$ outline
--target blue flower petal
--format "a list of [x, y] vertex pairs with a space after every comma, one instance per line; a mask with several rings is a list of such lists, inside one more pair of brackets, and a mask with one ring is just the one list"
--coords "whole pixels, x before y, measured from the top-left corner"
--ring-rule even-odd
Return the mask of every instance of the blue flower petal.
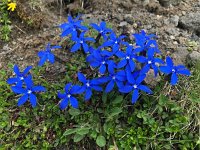
[[126, 66], [127, 62], [127, 60], [125, 59], [123, 59], [118, 63], [117, 68], [124, 68], [122, 67]]
[[65, 92], [68, 93], [70, 89], [70, 88], [72, 85], [72, 83], [69, 83], [65, 85]]
[[89, 51], [89, 46], [85, 43], [82, 44], [85, 54], [86, 53]]
[[172, 59], [168, 56], [166, 59], [167, 66], [172, 67], [173, 67], [174, 64], [173, 63]]
[[87, 82], [86, 78], [82, 73], [78, 72], [78, 77], [79, 81], [83, 82], [81, 83], [86, 83]]
[[132, 97], [132, 104], [134, 104], [137, 100], [139, 97], [139, 92], [136, 88], [133, 92]]
[[71, 52], [74, 52], [80, 49], [81, 48], [81, 44], [80, 43], [76, 43], [76, 45], [75, 43], [71, 49]]
[[102, 74], [104, 74], [106, 70], [106, 65], [101, 65], [99, 69], [99, 72]]
[[115, 53], [116, 56], [120, 58], [123, 58], [127, 55], [121, 51], [117, 51], [119, 52]]
[[102, 87], [95, 85], [93, 85], [92, 88], [93, 89], [97, 91], [103, 91]]
[[105, 91], [107, 93], [111, 91], [114, 87], [115, 82], [112, 80], [107, 84]]
[[74, 97], [71, 96], [70, 99], [70, 103], [73, 108], [78, 108], [78, 100]]
[[136, 84], [139, 85], [143, 80], [144, 82], [144, 80], [146, 76], [145, 74], [141, 75], [136, 79]]
[[20, 76], [21, 74], [18, 66], [16, 65], [14, 65], [14, 71], [17, 76]]
[[135, 62], [133, 60], [129, 60], [129, 66], [131, 70], [131, 72], [133, 72], [135, 68]]
[[45, 61], [46, 63], [47, 57], [46, 55], [43, 55], [40, 60], [38, 64], [38, 66], [40, 66], [44, 65]]
[[34, 107], [37, 105], [37, 99], [35, 95], [34, 94], [30, 94], [29, 99], [30, 97], [30, 102], [33, 108]]
[[63, 100], [60, 102], [60, 109], [63, 110], [68, 106], [68, 99], [67, 98]]
[[28, 98], [28, 94], [26, 94], [21, 97], [20, 98], [18, 101], [18, 106], [20, 106], [24, 104], [27, 100]]
[[91, 98], [92, 94], [92, 93], [91, 89], [87, 89], [85, 95], [85, 100], [89, 100]]
[[140, 74], [146, 74], [150, 69], [150, 65], [148, 64], [147, 64], [141, 69]]
[[170, 74], [172, 70], [173, 69], [167, 66], [160, 66], [160, 68], [159, 68], [161, 72], [165, 73], [166, 74]]
[[170, 84], [173, 85], [177, 84], [178, 81], [178, 77], [176, 73], [172, 73], [171, 77], [171, 81]]
[[178, 70], [177, 72], [178, 74], [190, 76], [191, 74], [189, 70], [185, 69], [183, 70]]
[[12, 78], [9, 78], [7, 81], [8, 84], [13, 84], [17, 82], [18, 82], [18, 78], [14, 78], [16, 77]]
[[95, 30], [100, 31], [102, 29], [96, 24], [93, 23], [89, 25], [92, 26]]
[[66, 98], [66, 94], [61, 94], [63, 93], [58, 92], [58, 96], [61, 100], [62, 99]]
[[73, 85], [70, 91], [71, 94], [80, 94], [82, 92], [81, 89], [82, 87], [78, 85], [74, 85], [74, 87]]
[[128, 93], [133, 90], [133, 87], [128, 85], [124, 85], [126, 86], [120, 88], [119, 91], [122, 93]]
[[27, 88], [31, 89], [33, 85], [32, 76], [30, 75], [28, 75], [24, 80], [26, 84]]
[[54, 54], [50, 53], [49, 52], [48, 56], [49, 61], [52, 65], [55, 61]]
[[130, 71], [127, 71], [127, 79], [130, 84], [135, 84], [135, 81], [133, 75]]
[[153, 93], [147, 86], [143, 85], [139, 85], [138, 88], [143, 91], [149, 94], [152, 94]]
[[32, 69], [32, 66], [28, 66], [23, 72], [24, 75], [29, 74], [27, 73], [31, 70], [29, 69]]

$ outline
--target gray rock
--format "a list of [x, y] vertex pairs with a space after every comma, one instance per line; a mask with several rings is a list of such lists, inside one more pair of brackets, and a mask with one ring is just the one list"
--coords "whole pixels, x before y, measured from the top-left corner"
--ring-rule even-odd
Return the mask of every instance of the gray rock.
[[189, 52], [187, 49], [187, 47], [178, 47], [176, 51], [174, 52], [172, 56], [175, 64], [177, 65], [180, 64], [185, 64], [187, 56], [188, 56]]
[[145, 77], [145, 82], [146, 82], [148, 86], [152, 87], [152, 88], [156, 86], [159, 81], [160, 83], [161, 78], [158, 74], [156, 78], [154, 75], [154, 73], [153, 68], [152, 70], [151, 68], [147, 74], [146, 79]]
[[177, 36], [179, 36], [180, 32], [179, 33], [179, 29], [171, 27], [167, 27], [169, 28], [166, 28], [166, 32], [170, 35], [172, 35], [176, 37]]
[[187, 16], [182, 16], [179, 21], [179, 27], [181, 27], [181, 28], [189, 30], [194, 32], [198, 34], [200, 31], [200, 12], [195, 12], [193, 13], [193, 12], [186, 15]]
[[174, 25], [174, 26], [178, 26], [179, 20], [179, 16], [175, 15], [176, 16], [172, 16], [170, 19], [170, 23]]
[[119, 25], [120, 27], [127, 26], [128, 23], [125, 21], [122, 22], [121, 21]]
[[163, 22], [164, 24], [169, 25], [178, 26], [179, 20], [179, 16], [175, 15], [176, 16], [172, 16], [172, 17], [168, 19], [164, 19]]
[[182, 0], [158, 0], [160, 4], [164, 7], [169, 7], [171, 5], [175, 6], [179, 5]]
[[200, 52], [194, 51], [188, 55], [187, 58], [187, 63], [190, 64], [194, 64], [198, 61], [200, 61]]

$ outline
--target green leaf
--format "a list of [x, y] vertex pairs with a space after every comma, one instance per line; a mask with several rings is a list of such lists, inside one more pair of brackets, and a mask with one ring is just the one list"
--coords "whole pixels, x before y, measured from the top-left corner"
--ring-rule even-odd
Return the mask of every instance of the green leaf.
[[109, 117], [113, 117], [116, 116], [122, 112], [122, 108], [116, 107], [114, 108], [113, 108], [110, 110]]
[[167, 104], [168, 100], [166, 96], [165, 95], [161, 95], [159, 99], [159, 105], [164, 106]]
[[78, 142], [82, 140], [85, 136], [86, 135], [75, 134], [73, 140], [75, 141], [73, 142]]
[[97, 137], [97, 133], [94, 129], [90, 135], [91, 137], [95, 139]]
[[122, 102], [123, 100], [123, 96], [119, 95], [121, 96], [117, 96], [114, 100], [114, 101], [111, 102], [114, 104], [118, 104]]
[[96, 140], [97, 145], [100, 147], [104, 147], [106, 144], [106, 140], [104, 136], [100, 135], [99, 135]]
[[79, 109], [71, 108], [69, 110], [69, 114], [73, 116], [76, 116], [80, 114], [80, 110]]
[[80, 128], [75, 132], [80, 135], [84, 135], [89, 133], [90, 128], [89, 127], [87, 128]]
[[78, 129], [69, 129], [65, 131], [63, 135], [64, 136], [70, 135], [78, 131], [76, 130]]
[[104, 92], [102, 96], [102, 100], [104, 104], [106, 103], [107, 99], [107, 93]]

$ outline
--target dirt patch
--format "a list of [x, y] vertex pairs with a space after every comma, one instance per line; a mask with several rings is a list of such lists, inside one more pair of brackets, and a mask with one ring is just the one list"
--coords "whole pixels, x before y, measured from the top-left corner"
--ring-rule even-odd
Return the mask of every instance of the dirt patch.
[[[8, 63], [13, 63], [23, 67], [30, 65], [37, 65], [38, 58], [37, 53], [39, 50], [44, 49], [46, 44], [50, 42], [54, 44], [58, 43], [60, 40], [59, 36], [60, 32], [57, 25], [67, 20], [66, 19], [67, 12], [79, 11], [84, 13], [83, 20], [87, 22], [98, 22], [103, 19], [113, 26], [114, 30], [120, 34], [123, 33], [131, 37], [132, 33], [138, 32], [142, 29], [144, 29], [149, 33], [157, 34], [161, 50], [165, 53], [168, 51], [172, 53], [181, 47], [186, 47], [186, 40], [194, 40], [193, 37], [194, 33], [183, 29], [179, 29], [176, 24], [175, 15], [179, 17], [183, 16], [190, 12], [200, 11], [199, 0], [194, 0], [182, 1], [179, 6], [174, 6], [167, 8], [162, 7], [156, 0], [153, 0], [146, 4], [142, 4], [141, 1], [127, 0], [122, 1], [118, 0], [101, 0], [103, 1], [96, 0], [84, 2], [80, 4], [76, 1], [67, 6], [66, 3], [58, 3], [58, 1], [42, 1], [40, 0], [32, 1], [18, 0], [18, 7], [15, 14], [12, 14], [12, 33], [10, 42], [6, 43], [0, 40], [0, 62], [2, 67], [6, 68]], [[195, 40], [198, 42], [200, 41], [197, 37]]]

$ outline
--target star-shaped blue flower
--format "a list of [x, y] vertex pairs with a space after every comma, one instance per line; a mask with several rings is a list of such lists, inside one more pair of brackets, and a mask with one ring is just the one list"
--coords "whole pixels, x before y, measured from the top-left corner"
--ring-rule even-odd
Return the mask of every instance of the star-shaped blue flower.
[[128, 93], [132, 91], [133, 91], [132, 98], [132, 103], [135, 103], [139, 97], [139, 92], [140, 90], [145, 92], [149, 94], [150, 94], [154, 93], [146, 86], [142, 84], [142, 81], [145, 79], [146, 75], [141, 75], [136, 78], [135, 80], [134, 75], [135, 74], [130, 73], [128, 74], [127, 75], [128, 82], [125, 86], [120, 88], [119, 91], [123, 93]]
[[16, 76], [17, 77], [12, 77], [7, 80], [7, 83], [10, 84], [16, 84], [16, 86], [21, 87], [23, 86], [24, 79], [26, 78], [29, 72], [32, 67], [33, 66], [29, 66], [22, 72], [20, 72], [19, 67], [16, 65], [15, 64], [13, 69]]
[[80, 16], [77, 16], [77, 18], [73, 19], [72, 16], [68, 16], [68, 23], [64, 23], [59, 26], [62, 30], [61, 38], [62, 37], [64, 37], [69, 35], [70, 34], [72, 35], [72, 39], [73, 38], [77, 37], [78, 33], [78, 31], [83, 30], [81, 31], [86, 31], [89, 29], [81, 24], [82, 20], [79, 20]]
[[71, 51], [71, 52], [75, 52], [81, 48], [82, 47], [85, 53], [88, 53], [89, 51], [89, 47], [87, 43], [87, 41], [95, 42], [95, 41], [93, 38], [89, 37], [84, 37], [85, 33], [86, 32], [82, 32], [79, 37], [75, 37], [71, 39], [76, 43], [72, 46]]
[[82, 88], [78, 91], [81, 93], [85, 92], [85, 97], [84, 95], [85, 100], [89, 100], [91, 98], [92, 94], [92, 90], [101, 91], [103, 91], [102, 87], [100, 87], [101, 82], [97, 80], [100, 80], [98, 79], [94, 79], [90, 80], [86, 79], [86, 78], [83, 74], [79, 72], [78, 74], [78, 78], [81, 83], [82, 81], [83, 86], [82, 84]]
[[70, 103], [73, 108], [78, 108], [78, 100], [72, 95], [76, 94], [80, 94], [79, 90], [80, 90], [81, 87], [77, 85], [72, 86], [72, 83], [68, 83], [67, 85], [66, 83], [65, 89], [65, 93], [62, 93], [58, 92], [58, 96], [62, 101], [60, 103], [60, 108], [61, 110], [65, 109], [68, 105], [69, 101]]
[[24, 81], [26, 86], [25, 88], [16, 86], [12, 86], [11, 88], [14, 93], [18, 94], [22, 94], [23, 95], [19, 98], [18, 102], [18, 106], [21, 106], [22, 105], [29, 99], [32, 106], [33, 107], [35, 107], [37, 103], [37, 98], [35, 94], [37, 92], [44, 92], [46, 89], [42, 86], [34, 86], [32, 79], [32, 76], [30, 75], [28, 76], [24, 79]]
[[39, 60], [38, 66], [40, 66], [44, 65], [45, 62], [48, 61], [52, 64], [55, 62], [54, 54], [52, 52], [53, 49], [58, 49], [63, 47], [56, 45], [57, 46], [53, 46], [51, 47], [50, 43], [48, 43], [45, 50], [38, 52], [38, 56], [40, 57], [40, 62]]
[[155, 78], [157, 76], [159, 69], [158, 65], [163, 64], [165, 63], [161, 60], [163, 59], [158, 58], [154, 58], [154, 49], [149, 49], [147, 52], [147, 57], [145, 61], [145, 64], [141, 70], [140, 74], [141, 73], [142, 74], [146, 74], [150, 69], [151, 67], [154, 71]]
[[120, 61], [117, 66], [119, 68], [127, 67], [126, 68], [126, 72], [129, 71], [129, 72], [133, 72], [136, 66], [135, 61], [136, 60], [142, 63], [143, 62], [145, 61], [145, 57], [141, 56], [138, 56], [134, 53], [133, 48], [133, 47], [129, 45], [126, 49], [126, 51], [125, 52], [119, 51], [116, 53], [116, 57], [117, 56], [122, 59]]
[[128, 43], [123, 41], [123, 39], [127, 36], [122, 36], [124, 35], [117, 37], [116, 35], [113, 31], [110, 35], [110, 39], [103, 43], [102, 46], [103, 47], [112, 47], [112, 50], [113, 54], [117, 53], [119, 50], [121, 45], [123, 45], [127, 46], [128, 44]]
[[106, 50], [104, 50], [96, 49], [98, 50], [94, 50], [93, 53], [92, 53], [87, 57], [86, 61], [89, 62], [92, 67], [99, 67], [99, 72], [102, 74], [104, 74], [107, 68], [107, 64], [109, 63], [110, 60], [111, 62], [110, 57], [111, 57], [114, 55], [110, 52]]
[[102, 21], [100, 24], [100, 26], [97, 26], [99, 25], [92, 23], [93, 24], [89, 24], [102, 35], [100, 36], [103, 36], [103, 39], [106, 40], [107, 40], [108, 36], [107, 38], [107, 34], [112, 32], [112, 30], [106, 27], [106, 22]]
[[166, 74], [171, 76], [171, 79], [170, 84], [173, 85], [177, 84], [178, 80], [178, 74], [189, 76], [190, 76], [190, 71], [188, 69], [187, 70], [185, 66], [181, 65], [174, 66], [174, 64], [171, 58], [168, 56], [166, 59], [166, 66], [160, 66], [160, 71]]
[[106, 87], [105, 92], [107, 93], [113, 90], [113, 89], [115, 85], [116, 84], [118, 88], [121, 88], [123, 86], [123, 82], [126, 81], [126, 74], [124, 70], [119, 71], [115, 72], [116, 65], [115, 65], [113, 61], [110, 61], [108, 65], [108, 74], [109, 72], [108, 76], [99, 78], [99, 82], [103, 82], [102, 83], [108, 82], [108, 83]]
[[155, 39], [153, 39], [157, 36], [153, 34], [147, 35], [145, 31], [143, 30], [138, 34], [133, 34], [134, 38], [135, 36], [136, 46], [139, 46], [135, 49], [135, 53], [136, 52], [148, 51], [149, 48], [154, 49], [155, 52], [160, 53], [161, 53], [158, 47], [158, 45]]

